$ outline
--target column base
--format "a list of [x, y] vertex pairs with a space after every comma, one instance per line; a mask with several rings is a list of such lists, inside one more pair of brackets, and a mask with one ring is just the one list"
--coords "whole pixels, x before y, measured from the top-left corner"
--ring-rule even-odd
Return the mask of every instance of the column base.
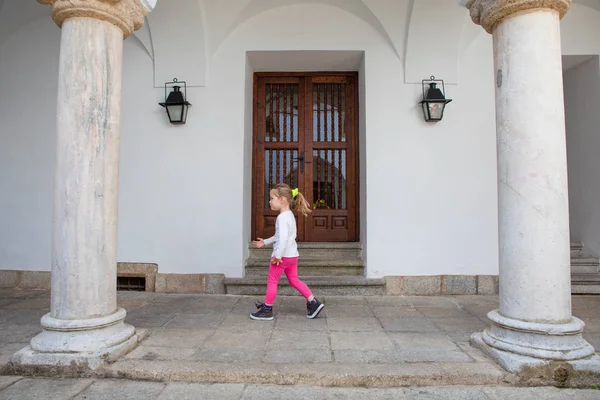
[[600, 356], [595, 355], [594, 349], [581, 335], [585, 323], [574, 317], [570, 322], [563, 324], [546, 324], [529, 322], [507, 318], [496, 310], [489, 313], [488, 317], [492, 322], [491, 326], [480, 333], [473, 334], [470, 341], [471, 345], [479, 349], [510, 373], [516, 373], [523, 382], [542, 384], [554, 384], [563, 385], [569, 382], [576, 385], [582, 385], [590, 378], [592, 382], [600, 377]]
[[14, 354], [11, 361], [15, 370], [54, 370], [67, 368], [72, 371], [84, 371], [94, 370], [107, 362], [114, 362], [137, 346], [140, 340], [140, 336], [133, 326], [124, 323], [125, 309], [118, 309], [116, 313], [108, 316], [98, 318], [78, 320], [62, 320], [56, 319], [47, 314], [42, 319], [43, 331], [31, 340], [30, 345]]

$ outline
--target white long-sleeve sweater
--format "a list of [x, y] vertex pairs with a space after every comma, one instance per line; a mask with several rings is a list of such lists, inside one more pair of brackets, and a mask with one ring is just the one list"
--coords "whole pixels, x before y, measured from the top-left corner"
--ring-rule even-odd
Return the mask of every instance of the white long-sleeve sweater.
[[296, 239], [297, 234], [296, 221], [294, 215], [291, 211], [284, 211], [277, 216], [276, 223], [276, 231], [274, 236], [264, 240], [266, 245], [274, 244], [273, 249], [272, 257], [279, 259], [283, 257], [298, 257], [299, 255], [297, 248]]

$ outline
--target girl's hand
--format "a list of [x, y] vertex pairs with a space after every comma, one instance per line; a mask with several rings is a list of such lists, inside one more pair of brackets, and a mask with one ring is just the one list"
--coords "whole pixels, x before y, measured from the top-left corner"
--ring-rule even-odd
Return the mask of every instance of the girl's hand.
[[257, 240], [252, 242], [255, 248], [261, 248], [265, 246], [264, 239], [260, 238], [257, 238]]
[[280, 265], [282, 261], [280, 261], [282, 260], [274, 257], [271, 259], [271, 263], [275, 265]]

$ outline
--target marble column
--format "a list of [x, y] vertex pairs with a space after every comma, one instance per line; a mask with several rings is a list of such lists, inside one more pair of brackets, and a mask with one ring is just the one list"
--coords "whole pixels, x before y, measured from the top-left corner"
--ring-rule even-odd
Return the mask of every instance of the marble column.
[[138, 0], [37, 0], [41, 3], [52, 5], [53, 20], [62, 28], [59, 64], [59, 79], [57, 105], [57, 127], [51, 279], [51, 312], [41, 318], [43, 331], [31, 340], [30, 346], [13, 355], [13, 364], [17, 366], [78, 366], [95, 369], [105, 361], [114, 360], [133, 348], [138, 340], [134, 327], [124, 323], [125, 310], [117, 306], [116, 280], [117, 272], [117, 222], [123, 39], [142, 26], [148, 8]]
[[581, 337], [584, 322], [571, 315], [570, 254], [566, 146], [559, 20], [569, 9], [571, 0], [471, 0], [466, 3], [474, 22], [483, 26], [486, 31], [493, 34], [493, 41], [496, 89], [496, 109], [498, 181], [500, 277], [499, 309], [487, 314], [492, 324], [485, 332], [473, 334], [471, 343], [481, 349], [509, 371], [520, 372], [526, 367], [537, 367], [580, 360], [590, 361], [595, 349]]

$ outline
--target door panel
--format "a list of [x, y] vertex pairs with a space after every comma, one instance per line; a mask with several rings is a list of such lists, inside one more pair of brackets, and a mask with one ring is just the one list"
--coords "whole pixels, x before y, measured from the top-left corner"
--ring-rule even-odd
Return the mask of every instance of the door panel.
[[253, 202], [253, 232], [255, 237], [269, 237], [273, 235], [277, 213], [270, 210], [268, 205], [270, 188], [277, 183], [283, 182], [299, 189], [313, 206], [313, 212], [308, 218], [298, 218], [298, 241], [356, 241], [357, 237], [356, 135], [355, 74], [341, 75], [310, 75], [279, 76], [256, 74], [255, 79]]

